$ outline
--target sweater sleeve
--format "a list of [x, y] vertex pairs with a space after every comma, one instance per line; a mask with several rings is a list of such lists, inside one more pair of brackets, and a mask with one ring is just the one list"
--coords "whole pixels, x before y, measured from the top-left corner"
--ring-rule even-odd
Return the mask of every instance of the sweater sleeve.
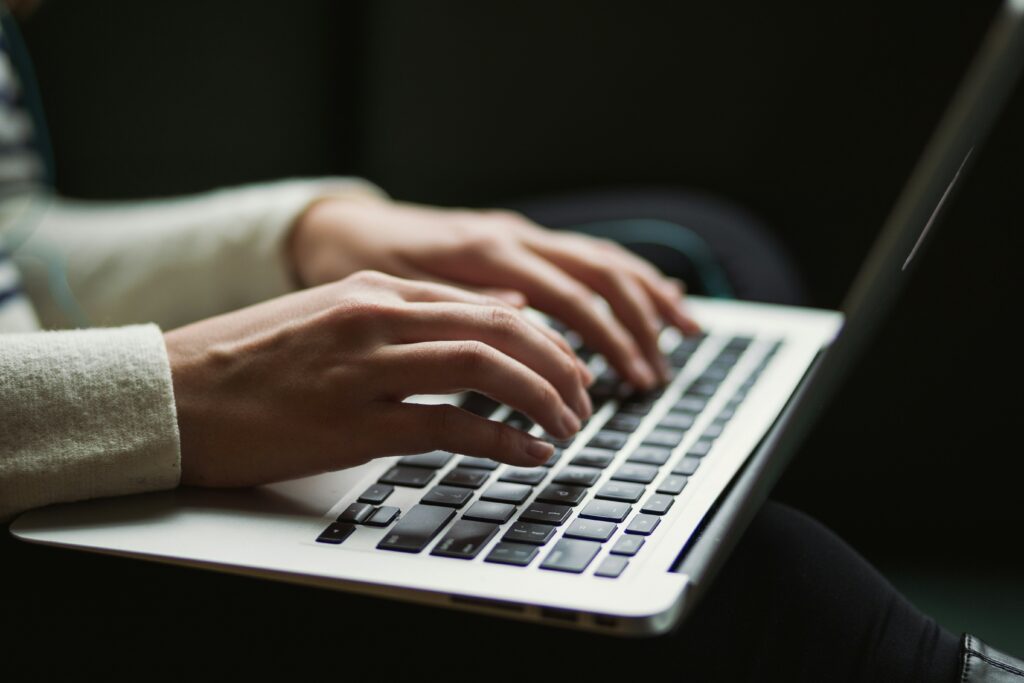
[[177, 199], [118, 203], [54, 200], [46, 207], [16, 256], [26, 290], [45, 328], [107, 326], [154, 322], [166, 329], [255, 303], [295, 289], [286, 259], [285, 242], [292, 223], [314, 200], [332, 196], [361, 201], [385, 196], [375, 185], [356, 178], [316, 178], [256, 184]]
[[0, 520], [5, 520], [22, 511], [46, 504], [172, 488], [179, 484], [179, 441], [170, 372], [162, 334], [155, 324], [108, 329], [10, 334], [0, 334]]

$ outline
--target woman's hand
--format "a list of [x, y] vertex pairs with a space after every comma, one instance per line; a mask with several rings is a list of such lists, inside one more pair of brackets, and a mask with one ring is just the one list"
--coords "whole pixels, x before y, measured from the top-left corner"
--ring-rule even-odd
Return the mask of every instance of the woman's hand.
[[412, 394], [446, 394], [472, 388], [527, 414], [555, 437], [565, 439], [577, 432], [592, 410], [585, 388], [593, 379], [562, 338], [502, 300], [439, 284], [409, 281], [376, 272], [361, 272], [343, 279], [165, 333], [181, 435], [182, 483], [207, 486], [244, 486], [303, 476], [358, 465], [376, 457], [443, 449], [523, 466], [540, 465], [552, 454], [552, 446], [520, 431], [451, 406], [427, 406], [401, 402]]
[[[658, 348], [658, 334], [664, 322], [676, 326], [685, 334], [699, 332], [699, 327], [683, 310], [683, 284], [665, 278], [647, 263], [613, 242], [573, 233], [548, 231], [514, 213], [502, 211], [447, 210], [385, 201], [354, 202], [342, 200], [324, 200], [313, 205], [297, 222], [289, 245], [292, 262], [300, 280], [310, 286], [337, 280], [361, 269], [373, 269], [406, 278], [478, 288], [512, 302], [527, 302], [578, 331], [590, 347], [603, 354], [626, 380], [640, 388], [651, 388], [658, 379], [667, 380], [668, 367]], [[595, 303], [595, 292], [609, 302], [611, 313]]]

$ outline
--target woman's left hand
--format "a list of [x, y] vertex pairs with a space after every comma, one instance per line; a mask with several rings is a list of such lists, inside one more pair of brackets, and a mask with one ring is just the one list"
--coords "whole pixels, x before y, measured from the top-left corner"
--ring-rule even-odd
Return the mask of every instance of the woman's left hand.
[[[357, 271], [371, 269], [410, 279], [431, 281], [484, 291], [518, 305], [527, 304], [564, 322], [581, 335], [587, 345], [605, 356], [622, 377], [638, 388], [649, 389], [668, 378], [668, 367], [658, 347], [658, 335], [664, 323], [676, 326], [685, 334], [698, 333], [699, 325], [685, 312], [683, 283], [663, 277], [654, 267], [613, 242], [576, 233], [548, 231], [514, 212], [437, 208], [380, 200], [359, 202], [327, 198], [312, 205], [295, 224], [289, 246], [293, 267], [302, 285], [311, 286], [339, 280]], [[608, 301], [610, 312], [595, 303], [595, 293]]]

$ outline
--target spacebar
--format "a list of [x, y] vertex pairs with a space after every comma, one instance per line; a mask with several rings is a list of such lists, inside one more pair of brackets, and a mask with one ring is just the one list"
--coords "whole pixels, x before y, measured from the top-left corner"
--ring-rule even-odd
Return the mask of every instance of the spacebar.
[[417, 504], [406, 513], [377, 546], [378, 548], [397, 551], [415, 553], [421, 552], [455, 515], [455, 511], [451, 508], [421, 504]]

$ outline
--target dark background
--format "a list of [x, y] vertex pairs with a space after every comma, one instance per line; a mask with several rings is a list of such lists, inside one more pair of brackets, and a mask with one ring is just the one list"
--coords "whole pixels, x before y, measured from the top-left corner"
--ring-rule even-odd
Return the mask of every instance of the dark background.
[[[375, 181], [397, 198], [444, 204], [501, 205], [530, 197], [604, 187], [679, 186], [737, 202], [767, 222], [795, 258], [813, 306], [836, 307], [999, 4], [991, 0], [822, 3], [794, 2], [412, 2], [142, 2], [127, 0], [48, 2], [22, 27], [36, 65], [56, 150], [59, 190], [77, 197], [124, 198], [175, 194], [289, 175], [358, 174]], [[1019, 315], [1024, 88], [1019, 87], [930, 244], [893, 317], [784, 479], [776, 495], [823, 519], [877, 563], [909, 558], [955, 571], [985, 567], [1021, 575], [1006, 539], [1020, 541], [1022, 454], [1013, 429], [1020, 408]]]

